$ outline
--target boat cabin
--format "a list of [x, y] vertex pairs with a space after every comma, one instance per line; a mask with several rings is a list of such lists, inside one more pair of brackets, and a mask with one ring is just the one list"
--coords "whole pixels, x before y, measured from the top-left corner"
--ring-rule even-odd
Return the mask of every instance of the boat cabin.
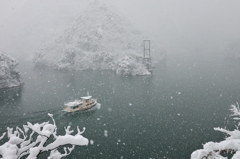
[[87, 96], [85, 97], [81, 97], [81, 98], [84, 102], [88, 103], [92, 97], [93, 96]]

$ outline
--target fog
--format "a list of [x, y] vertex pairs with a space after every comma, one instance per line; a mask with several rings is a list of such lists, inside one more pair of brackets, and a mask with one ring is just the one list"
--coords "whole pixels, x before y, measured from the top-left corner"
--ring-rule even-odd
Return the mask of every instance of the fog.
[[[214, 57], [221, 54], [221, 50], [230, 43], [238, 39], [240, 34], [240, 23], [239, 19], [240, 11], [240, 2], [236, 0], [229, 1], [223, 0], [201, 0], [196, 1], [184, 0], [179, 1], [171, 0], [123, 0], [119, 1], [115, 0], [103, 0], [100, 2], [105, 3], [121, 14], [127, 17], [137, 29], [141, 30], [145, 34], [158, 45], [166, 49], [169, 57], [182, 57], [189, 58], [193, 55], [204, 55]], [[70, 0], [72, 1], [62, 0], [35, 0], [37, 1], [25, 0], [20, 1], [14, 0], [5, 0], [0, 2], [0, 41], [1, 43], [0, 50], [6, 54], [10, 55], [17, 59], [31, 59], [35, 51], [39, 50], [39, 48], [58, 37], [76, 18], [84, 9], [88, 1]]]
[[[202, 148], [203, 144], [209, 141], [217, 142], [225, 138], [214, 131], [213, 127], [233, 127], [237, 122], [232, 122], [228, 114], [229, 105], [238, 101], [237, 106], [240, 98], [240, 82], [239, 65], [233, 62], [223, 62], [229, 45], [236, 42], [232, 53], [235, 61], [240, 60], [240, 0], [224, 0], [98, 0], [105, 4], [117, 13], [127, 18], [133, 26], [124, 26], [129, 24], [111, 12], [105, 15], [105, 7], [101, 5], [94, 5], [99, 8], [83, 12], [89, 2], [94, 0], [0, 0], [0, 51], [18, 60], [20, 64], [19, 71], [15, 68], [18, 63], [0, 53], [0, 88], [19, 86], [14, 89], [0, 91], [0, 131], [5, 131], [8, 126], [18, 126], [28, 122], [45, 122], [47, 113], [53, 114], [57, 124], [63, 128], [57, 130], [60, 135], [66, 133], [64, 127], [69, 124], [74, 128], [86, 126], [86, 132], [91, 144], [87, 149], [76, 149], [69, 158], [83, 157], [81, 158], [100, 158], [143, 158], [189, 158], [192, 152]], [[73, 101], [89, 93], [101, 103], [101, 108], [72, 114], [63, 114], [62, 108], [66, 102]], [[142, 52], [142, 37], [148, 37], [156, 48], [154, 54], [161, 54], [160, 48], [166, 49], [166, 56], [151, 56], [156, 59], [142, 58], [137, 55]], [[44, 66], [59, 70], [87, 70], [85, 71], [64, 71], [33, 69], [31, 63], [36, 51], [42, 49], [32, 62], [36, 68]], [[79, 15], [89, 13], [90, 16], [84, 16], [73, 23]], [[161, 57], [167, 61], [157, 63], [156, 57]], [[215, 144], [213, 149], [208, 155], [203, 151], [206, 158], [215, 152]], [[136, 31], [132, 28], [140, 30], [144, 36]], [[238, 148], [228, 147], [231, 151]], [[231, 152], [227, 149], [218, 151]], [[235, 129], [233, 133], [240, 133]], [[69, 30], [65, 30], [74, 24]], [[62, 38], [56, 39], [63, 34]]]

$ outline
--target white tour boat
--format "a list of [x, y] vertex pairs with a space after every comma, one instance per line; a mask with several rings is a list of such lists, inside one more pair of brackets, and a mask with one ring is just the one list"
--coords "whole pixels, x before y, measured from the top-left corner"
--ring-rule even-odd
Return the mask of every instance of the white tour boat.
[[89, 96], [89, 95], [85, 97], [81, 97], [81, 99], [79, 100], [77, 100], [70, 102], [64, 104], [65, 107], [63, 111], [67, 112], [71, 112], [82, 111], [87, 110], [93, 107], [97, 104], [97, 99], [92, 98], [92, 96]]

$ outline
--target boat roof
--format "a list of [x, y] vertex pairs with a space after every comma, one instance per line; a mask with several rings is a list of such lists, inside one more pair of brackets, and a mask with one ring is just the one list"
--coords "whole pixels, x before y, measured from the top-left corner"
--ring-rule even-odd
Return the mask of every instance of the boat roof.
[[84, 100], [90, 99], [93, 97], [91, 96], [84, 96], [86, 97], [81, 97], [81, 99], [86, 99]]

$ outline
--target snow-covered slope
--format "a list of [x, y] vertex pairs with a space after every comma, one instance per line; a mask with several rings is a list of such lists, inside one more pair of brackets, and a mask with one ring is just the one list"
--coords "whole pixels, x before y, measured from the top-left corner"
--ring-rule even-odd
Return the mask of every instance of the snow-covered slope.
[[14, 59], [11, 57], [7, 56], [0, 52], [0, 89], [3, 88], [12, 87], [21, 85], [21, 79], [19, 71], [17, 69], [18, 62]]
[[113, 70], [120, 74], [126, 75], [145, 74], [150, 74], [141, 63], [136, 61], [136, 57], [142, 56], [142, 41], [144, 38], [140, 32], [134, 29], [130, 23], [123, 17], [116, 14], [104, 5], [96, 1], [90, 3], [84, 13], [78, 17], [74, 23], [58, 38], [52, 43], [45, 46], [35, 54], [33, 61], [36, 66], [47, 66], [55, 69], [78, 70], [94, 69]]

